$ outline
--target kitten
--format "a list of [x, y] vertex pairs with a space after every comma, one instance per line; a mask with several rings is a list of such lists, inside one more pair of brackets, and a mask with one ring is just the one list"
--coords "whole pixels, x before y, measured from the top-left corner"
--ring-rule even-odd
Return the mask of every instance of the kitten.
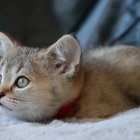
[[48, 48], [38, 49], [40, 48], [34, 48], [22, 47], [13, 42], [9, 37], [2, 33], [0, 33], [0, 54], [1, 58], [0, 67], [0, 107], [4, 114], [15, 116], [21, 119], [32, 121], [38, 121], [58, 117], [62, 118], [65, 117], [88, 118], [104, 118], [112, 116], [120, 112], [136, 107], [140, 104], [140, 49], [135, 47], [121, 46], [110, 47], [90, 50], [81, 55], [80, 43], [71, 35], [65, 35], [62, 37], [54, 44]]

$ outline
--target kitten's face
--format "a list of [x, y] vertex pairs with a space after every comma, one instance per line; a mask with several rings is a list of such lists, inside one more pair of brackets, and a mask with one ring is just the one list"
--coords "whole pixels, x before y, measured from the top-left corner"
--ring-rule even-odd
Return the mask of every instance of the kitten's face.
[[[0, 63], [0, 107], [4, 113], [24, 119], [33, 121], [42, 120], [49, 118], [55, 115], [58, 109], [63, 105], [77, 96], [80, 88], [79, 77], [82, 73], [75, 67], [79, 66], [81, 53], [77, 41], [71, 36], [67, 35], [59, 40], [52, 46], [48, 49], [42, 49], [24, 48], [26, 47], [20, 48], [16, 48], [13, 43], [14, 48], [11, 52], [6, 50], [3, 54], [2, 59]], [[65, 49], [62, 49], [64, 45]], [[71, 48], [66, 49], [70, 46]], [[67, 43], [70, 41], [70, 44]]]

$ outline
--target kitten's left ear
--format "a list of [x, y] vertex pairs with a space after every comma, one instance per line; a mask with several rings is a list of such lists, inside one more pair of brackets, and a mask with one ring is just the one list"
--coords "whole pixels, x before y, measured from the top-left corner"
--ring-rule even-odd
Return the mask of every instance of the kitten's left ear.
[[0, 57], [2, 57], [9, 51], [13, 48], [14, 48], [14, 45], [11, 39], [5, 34], [1, 32], [0, 33]]
[[68, 72], [70, 73], [75, 71], [76, 66], [80, 64], [81, 51], [79, 42], [78, 41], [78, 40], [71, 35], [64, 35], [64, 36], [60, 38], [57, 42], [48, 48], [47, 53], [47, 58], [48, 62], [52, 69], [56, 71], [57, 72], [64, 73]]

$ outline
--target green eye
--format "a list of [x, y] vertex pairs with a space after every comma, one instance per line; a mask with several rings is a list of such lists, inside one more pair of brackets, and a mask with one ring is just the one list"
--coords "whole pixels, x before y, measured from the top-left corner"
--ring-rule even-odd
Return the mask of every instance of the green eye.
[[23, 77], [19, 77], [16, 82], [15, 85], [19, 88], [23, 88], [27, 86], [30, 82], [26, 77], [22, 76]]

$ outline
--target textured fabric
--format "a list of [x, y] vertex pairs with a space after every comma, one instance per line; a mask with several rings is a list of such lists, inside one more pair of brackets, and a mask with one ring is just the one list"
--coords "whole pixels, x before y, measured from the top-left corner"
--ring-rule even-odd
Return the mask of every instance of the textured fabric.
[[104, 0], [99, 0], [95, 7], [96, 8], [93, 8], [89, 15], [83, 24], [76, 33], [77, 37], [80, 41], [82, 45], [83, 48], [86, 48], [90, 46], [96, 47], [100, 45], [105, 45], [124, 44], [131, 45], [140, 46], [140, 1], [138, 0], [112, 0], [114, 1], [110, 0], [102, 1]]
[[140, 0], [85, 0], [72, 0], [74, 1], [66, 0], [61, 0], [61, 2], [57, 0], [22, 0], [15, 0], [11, 1], [5, 0], [0, 0], [0, 30], [8, 33], [17, 39], [22, 43], [29, 46], [34, 46], [38, 47], [43, 46], [47, 46], [51, 44], [55, 41], [62, 35], [68, 33], [74, 32], [82, 45], [83, 48], [94, 47], [101, 45], [126, 44], [131, 45], [140, 46]]
[[[3, 116], [0, 116], [0, 139], [3, 140], [23, 140], [27, 139], [32, 140], [140, 140], [140, 109], [135, 109], [126, 113], [111, 119], [105, 120], [98, 122], [91, 122], [91, 120], [81, 120], [71, 119], [67, 120], [67, 122], [56, 120], [53, 121], [47, 124], [31, 123], [21, 121], [11, 118], [7, 118]], [[97, 120], [92, 120], [95, 121]]]

